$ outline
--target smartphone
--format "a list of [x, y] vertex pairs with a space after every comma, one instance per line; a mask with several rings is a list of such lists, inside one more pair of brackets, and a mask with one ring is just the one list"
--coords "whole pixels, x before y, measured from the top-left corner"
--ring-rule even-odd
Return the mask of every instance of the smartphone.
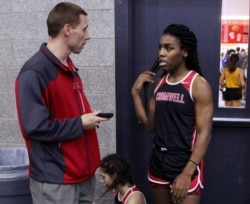
[[109, 112], [110, 113], [106, 113], [102, 112], [96, 115], [99, 117], [108, 118], [112, 118], [114, 114]]

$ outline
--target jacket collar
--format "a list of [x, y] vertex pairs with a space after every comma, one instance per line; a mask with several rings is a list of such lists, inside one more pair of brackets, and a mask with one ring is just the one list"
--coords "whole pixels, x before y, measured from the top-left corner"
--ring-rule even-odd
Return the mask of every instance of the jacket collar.
[[48, 59], [58, 67], [65, 71], [66, 72], [73, 73], [75, 69], [76, 72], [79, 69], [75, 68], [75, 67], [71, 59], [69, 58], [71, 57], [68, 57], [67, 62], [68, 66], [67, 66], [60, 61], [47, 47], [47, 43], [43, 43], [40, 47], [40, 50], [39, 51], [45, 55]]

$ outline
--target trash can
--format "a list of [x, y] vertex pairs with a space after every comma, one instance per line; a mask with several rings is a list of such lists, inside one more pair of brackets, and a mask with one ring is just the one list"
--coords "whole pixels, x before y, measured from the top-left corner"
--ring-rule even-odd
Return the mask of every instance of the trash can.
[[28, 165], [28, 156], [26, 148], [0, 148], [0, 204], [32, 204], [32, 200], [29, 188]]

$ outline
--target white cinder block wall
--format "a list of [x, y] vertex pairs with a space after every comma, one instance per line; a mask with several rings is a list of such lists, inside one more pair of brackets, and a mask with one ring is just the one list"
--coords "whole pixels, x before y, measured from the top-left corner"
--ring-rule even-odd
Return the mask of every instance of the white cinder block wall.
[[[0, 39], [0, 140], [0, 147], [11, 147], [24, 146], [24, 141], [21, 136], [18, 124], [14, 96], [14, 81], [21, 67], [26, 60], [38, 50], [41, 43], [47, 40], [47, 32], [46, 21], [48, 13], [53, 7], [53, 6], [62, 1], [56, 0], [0, 0], [0, 22], [1, 26]], [[91, 38], [81, 54], [72, 56], [76, 66], [80, 69], [80, 74], [83, 80], [85, 91], [93, 109], [97, 109], [115, 112], [115, 49], [114, 8], [114, 0], [68, 0], [71, 2], [78, 4], [88, 12], [89, 28], [89, 32]], [[98, 133], [102, 157], [109, 153], [115, 152], [116, 141], [115, 130], [115, 117], [109, 121], [101, 124]], [[99, 182], [99, 177], [97, 171], [97, 182], [96, 203], [101, 204], [110, 203], [110, 195], [100, 198], [103, 189]]]

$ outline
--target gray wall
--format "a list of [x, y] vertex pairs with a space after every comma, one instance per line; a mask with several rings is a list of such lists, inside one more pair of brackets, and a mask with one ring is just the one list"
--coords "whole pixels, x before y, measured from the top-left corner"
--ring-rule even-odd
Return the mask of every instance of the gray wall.
[[[56, 3], [61, 2], [57, 0], [45, 0], [41, 1], [31, 0], [27, 0], [23, 1], [19, 0], [0, 0], [0, 22], [2, 29], [0, 33], [0, 54], [1, 58], [0, 63], [0, 147], [11, 147], [24, 146], [24, 141], [20, 133], [17, 119], [14, 95], [14, 82], [19, 70], [23, 64], [33, 53], [37, 51], [41, 43], [47, 40], [47, 33], [46, 20], [48, 13]], [[80, 73], [83, 80], [85, 91], [93, 109], [100, 109], [104, 111], [111, 111], [115, 112], [115, 71], [114, 12], [114, 0], [75, 0], [70, 2], [77, 4], [84, 8], [88, 13], [90, 39], [83, 51], [80, 55], [72, 55], [75, 65], [80, 69]], [[98, 134], [102, 157], [109, 153], [114, 152], [116, 148], [115, 123], [115, 117], [108, 122], [99, 124]], [[98, 198], [103, 189], [99, 184], [99, 177], [97, 174], [97, 196], [96, 203], [105, 203], [104, 198], [100, 202]]]

